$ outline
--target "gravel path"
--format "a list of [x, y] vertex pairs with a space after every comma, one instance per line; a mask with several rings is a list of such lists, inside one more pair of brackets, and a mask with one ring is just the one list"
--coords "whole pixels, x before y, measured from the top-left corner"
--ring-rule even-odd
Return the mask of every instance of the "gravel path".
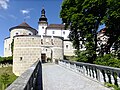
[[43, 69], [42, 70], [43, 74], [42, 72], [43, 76], [43, 90], [111, 90], [107, 88], [98, 83], [87, 78], [72, 71], [66, 69], [58, 65], [52, 64], [43, 64], [42, 67]]

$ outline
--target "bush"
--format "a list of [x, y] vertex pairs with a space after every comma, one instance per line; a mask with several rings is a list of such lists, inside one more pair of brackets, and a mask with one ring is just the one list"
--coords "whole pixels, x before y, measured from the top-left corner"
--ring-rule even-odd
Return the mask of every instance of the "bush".
[[107, 54], [102, 57], [97, 57], [96, 61], [93, 62], [96, 64], [108, 66], [120, 68], [120, 60], [116, 58], [111, 54]]
[[115, 89], [113, 90], [120, 90], [120, 87], [117, 86], [109, 83], [107, 82], [106, 81], [105, 86], [109, 88], [114, 88], [111, 90]]
[[4, 72], [1, 76], [1, 81], [3, 85], [3, 89], [5, 89], [9, 83], [10, 75], [6, 72]]
[[79, 51], [75, 53], [77, 54], [76, 61], [81, 62], [88, 62], [88, 53], [87, 55], [86, 51]]
[[13, 63], [13, 57], [11, 56], [9, 57], [0, 57], [0, 64], [8, 64], [6, 63], [11, 64]]
[[76, 57], [74, 56], [65, 56], [64, 54], [64, 59], [66, 60], [75, 61], [76, 59]]
[[12, 82], [13, 84], [13, 82], [17, 77], [17, 75], [16, 77], [12, 71], [12, 67], [11, 66], [9, 67], [1, 67], [0, 70], [0, 90], [6, 90], [4, 88], [8, 87]]

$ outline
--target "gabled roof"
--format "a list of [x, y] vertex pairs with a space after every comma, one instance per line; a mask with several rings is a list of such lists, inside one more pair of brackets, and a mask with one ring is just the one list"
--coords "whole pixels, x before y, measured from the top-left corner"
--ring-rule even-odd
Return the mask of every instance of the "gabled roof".
[[13, 30], [14, 29], [21, 29], [21, 28], [29, 30], [32, 32], [38, 33], [38, 31], [30, 26], [25, 22], [21, 23], [20, 25], [10, 28], [9, 31]]
[[49, 29], [65, 29], [65, 25], [61, 24], [51, 24], [46, 28]]

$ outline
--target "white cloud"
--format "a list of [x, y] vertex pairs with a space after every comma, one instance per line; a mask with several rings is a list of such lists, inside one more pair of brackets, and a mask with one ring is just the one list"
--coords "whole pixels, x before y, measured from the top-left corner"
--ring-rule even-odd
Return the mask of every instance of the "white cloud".
[[8, 9], [8, 6], [9, 0], [0, 0], [0, 10], [1, 8], [4, 9]]
[[22, 9], [24, 10], [20, 10], [20, 11], [23, 15], [31, 13], [30, 12], [30, 10], [28, 9]]
[[19, 11], [23, 14], [25, 20], [28, 19], [30, 19], [30, 11], [34, 9], [23, 9]]

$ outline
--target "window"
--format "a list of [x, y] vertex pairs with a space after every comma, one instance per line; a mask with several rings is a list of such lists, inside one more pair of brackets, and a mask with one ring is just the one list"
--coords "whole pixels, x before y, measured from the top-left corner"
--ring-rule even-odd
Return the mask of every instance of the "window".
[[30, 32], [29, 35], [32, 35]]
[[18, 33], [15, 34], [18, 35]]
[[55, 34], [55, 31], [52, 31], [52, 34]]
[[22, 57], [20, 57], [20, 62], [22, 59]]
[[26, 35], [26, 33], [23, 33], [23, 35]]
[[68, 45], [66, 45], [66, 49], [68, 49]]
[[63, 35], [65, 35], [65, 31], [63, 31]]
[[11, 46], [9, 43], [9, 49], [10, 51]]
[[53, 39], [51, 39], [51, 42], [53, 46], [54, 44]]
[[41, 28], [44, 29], [44, 27]]
[[43, 44], [43, 39], [41, 39], [41, 44]]

